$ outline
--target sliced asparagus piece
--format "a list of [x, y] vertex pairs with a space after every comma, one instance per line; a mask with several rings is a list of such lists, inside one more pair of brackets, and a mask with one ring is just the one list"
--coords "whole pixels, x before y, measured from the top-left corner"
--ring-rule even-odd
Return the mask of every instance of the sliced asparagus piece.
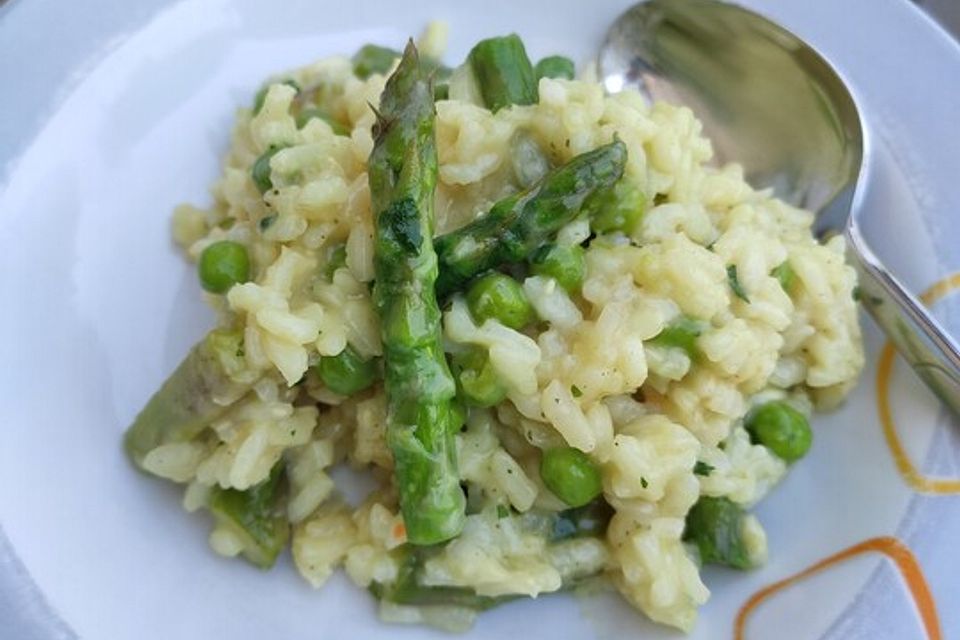
[[144, 458], [151, 450], [162, 444], [192, 440], [225, 411], [230, 401], [238, 398], [250, 387], [230, 380], [229, 373], [242, 366], [243, 336], [239, 331], [214, 330], [198, 343], [149, 401], [125, 434], [125, 449], [137, 465], [141, 465]]
[[243, 544], [242, 555], [253, 564], [265, 569], [271, 567], [289, 539], [289, 527], [283, 502], [282, 480], [283, 476], [283, 463], [278, 461], [265, 481], [244, 491], [216, 488], [210, 497], [209, 507], [219, 526], [227, 528], [239, 537]]

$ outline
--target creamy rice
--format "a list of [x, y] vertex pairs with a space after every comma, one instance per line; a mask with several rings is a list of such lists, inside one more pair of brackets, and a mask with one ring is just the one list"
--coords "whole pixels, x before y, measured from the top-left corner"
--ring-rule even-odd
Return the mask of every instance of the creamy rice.
[[[725, 497], [747, 508], [759, 501], [783, 476], [788, 466], [765, 447], [752, 443], [742, 424], [749, 408], [763, 400], [784, 399], [805, 413], [834, 405], [851, 389], [864, 362], [850, 269], [841, 236], [819, 244], [811, 234], [812, 215], [749, 187], [737, 165], [713, 167], [711, 146], [690, 109], [646, 101], [631, 90], [608, 97], [589, 75], [578, 81], [541, 79], [538, 104], [489, 112], [455, 78], [449, 99], [437, 102], [437, 141], [440, 164], [436, 201], [438, 233], [446, 233], [482, 215], [496, 200], [513, 191], [513, 142], [518, 131], [534, 140], [556, 166], [619, 136], [630, 153], [623, 180], [658, 198], [631, 236], [596, 238], [587, 247], [583, 289], [573, 296], [547, 277], [531, 276], [521, 282], [541, 321], [519, 332], [491, 319], [478, 325], [459, 296], [443, 312], [447, 349], [482, 348], [507, 389], [507, 399], [493, 409], [473, 410], [457, 440], [461, 478], [472, 490], [482, 490], [487, 501], [467, 516], [465, 531], [423, 566], [426, 584], [469, 588], [481, 596], [536, 595], [557, 591], [571, 575], [604, 573], [628, 601], [656, 621], [689, 631], [709, 593], [700, 578], [698, 560], [682, 539], [686, 514], [701, 496]], [[308, 583], [318, 588], [341, 566], [361, 588], [394, 580], [400, 567], [396, 551], [405, 541], [385, 438], [385, 399], [381, 384], [352, 397], [339, 396], [304, 374], [318, 357], [338, 355], [349, 343], [363, 358], [382, 355], [377, 316], [370, 301], [374, 248], [366, 161], [372, 147], [371, 128], [385, 76], [357, 79], [347, 58], [332, 57], [285, 74], [270, 85], [258, 115], [241, 108], [210, 209], [181, 206], [174, 214], [174, 236], [192, 260], [214, 241], [231, 239], [248, 247], [253, 277], [224, 296], [204, 294], [225, 327], [241, 327], [244, 349], [231, 378], [251, 391], [222, 401], [230, 406], [199, 440], [158, 446], [143, 462], [151, 473], [188, 485], [184, 503], [191, 511], [204, 505], [212, 486], [245, 490], [264, 481], [278, 460], [285, 461], [294, 562]], [[524, 526], [524, 514], [557, 512], [566, 506], [546, 489], [537, 471], [542, 449], [564, 444], [579, 448], [601, 467], [605, 499], [615, 511], [604, 538], [581, 538], [554, 545]], [[318, 117], [299, 130], [290, 111], [297, 90], [279, 81], [289, 77], [303, 87], [324, 86], [328, 112], [350, 129], [340, 136]], [[371, 470], [381, 487], [356, 508], [337, 492], [329, 471], [341, 463]], [[650, 342], [682, 313], [705, 322], [696, 362], [682, 350]], [[271, 160], [273, 188], [261, 195], [251, 179], [252, 163], [272, 145], [284, 146]], [[757, 563], [767, 556], [762, 525], [751, 515], [744, 523], [744, 537]], [[384, 604], [385, 618], [431, 622], [436, 610]], [[234, 556], [242, 548], [234, 533], [219, 525], [209, 537], [215, 552]], [[788, 296], [770, 271], [789, 260], [797, 282]], [[337, 245], [346, 246], [346, 261], [328, 280], [319, 276]], [[561, 232], [559, 241], [580, 245], [591, 231], [577, 221]], [[727, 279], [731, 264], [750, 302], [733, 295]], [[456, 625], [469, 623], [473, 612], [452, 608], [446, 614]], [[707, 476], [693, 473], [698, 460], [713, 468]], [[509, 505], [506, 519], [492, 505]]]

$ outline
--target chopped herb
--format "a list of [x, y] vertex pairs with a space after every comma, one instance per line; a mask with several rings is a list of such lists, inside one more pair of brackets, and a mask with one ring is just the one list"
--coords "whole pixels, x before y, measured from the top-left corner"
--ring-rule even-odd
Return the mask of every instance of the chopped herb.
[[749, 298], [747, 295], [738, 278], [737, 269], [737, 265], [728, 265], [727, 270], [728, 282], [731, 289], [736, 296], [748, 303], [750, 302]]
[[571, 385], [570, 389], [571, 393], [574, 398], [578, 398], [582, 396], [583, 394], [580, 388], [576, 385]]
[[709, 476], [715, 468], [714, 466], [707, 463], [701, 461], [697, 461], [695, 465], [693, 470], [694, 474], [704, 476]]
[[510, 513], [509, 509], [506, 505], [499, 504], [497, 507], [497, 515], [498, 519], [502, 519], [508, 517]]
[[853, 287], [851, 294], [854, 301], [859, 302], [862, 298], [862, 291], [860, 286], [857, 285]]
[[277, 218], [277, 214], [273, 214], [262, 218], [259, 222], [259, 228], [261, 232], [265, 231], [273, 225]]
[[789, 262], [785, 261], [771, 271], [771, 275], [777, 279], [785, 293], [789, 294], [795, 280], [795, 274]]
[[648, 482], [645, 477], [640, 476], [642, 477], [640, 479], [642, 488], [647, 488], [649, 483]]

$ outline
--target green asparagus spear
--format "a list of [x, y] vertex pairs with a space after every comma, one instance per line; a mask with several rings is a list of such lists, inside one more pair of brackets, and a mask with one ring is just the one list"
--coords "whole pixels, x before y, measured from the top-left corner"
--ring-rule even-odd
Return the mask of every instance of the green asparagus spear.
[[253, 564], [265, 569], [272, 566], [289, 539], [289, 526], [283, 506], [282, 487], [283, 463], [277, 463], [266, 480], [244, 491], [233, 489], [215, 488], [209, 500], [209, 507], [219, 526], [227, 528], [237, 535], [243, 543], [242, 555]]
[[437, 284], [437, 296], [442, 298], [458, 290], [474, 276], [503, 264], [523, 261], [549, 240], [560, 228], [576, 218], [588, 196], [617, 182], [622, 175], [627, 157], [626, 147], [622, 141], [616, 141], [576, 157], [566, 164], [550, 172], [532, 187], [497, 202], [488, 213], [462, 228], [434, 240], [440, 266], [440, 274]]
[[472, 68], [486, 106], [493, 112], [510, 105], [527, 105], [534, 104], [539, 100], [537, 78], [522, 41], [515, 33], [505, 36], [492, 38], [480, 41], [469, 53], [468, 60]]
[[[455, 606], [482, 611], [521, 597], [520, 595], [487, 596], [479, 595], [471, 588], [426, 585], [422, 583], [424, 563], [441, 549], [435, 548], [415, 548], [405, 545], [394, 552], [400, 555], [400, 565], [396, 578], [390, 583], [372, 583], [370, 589], [374, 596], [383, 601], [401, 604], [426, 606], [431, 605]], [[612, 510], [604, 503], [596, 508], [598, 517], [603, 519], [602, 524], [591, 520], [587, 527], [595, 526], [595, 528], [564, 532], [564, 536], [550, 539], [551, 547], [558, 548], [571, 538], [603, 535]], [[577, 588], [596, 574], [591, 568], [578, 567], [573, 571], [564, 575], [561, 591], [569, 591]]]
[[479, 596], [470, 588], [456, 587], [427, 586], [420, 583], [425, 556], [416, 549], [405, 548], [401, 551], [404, 555], [395, 580], [387, 585], [375, 582], [370, 586], [372, 594], [380, 600], [399, 604], [416, 605], [445, 605], [465, 607], [479, 611], [485, 610], [520, 596], [505, 596], [499, 597]]
[[429, 77], [420, 64], [416, 47], [409, 43], [400, 64], [388, 80], [382, 96], [368, 168], [372, 207], [375, 214], [375, 282], [373, 298], [380, 317], [385, 359], [385, 386], [388, 400], [387, 441], [394, 456], [396, 480], [408, 541], [418, 545], [434, 544], [456, 536], [464, 525], [465, 499], [458, 478], [454, 434], [462, 423], [453, 405], [456, 387], [446, 362], [441, 339], [440, 312], [434, 292], [438, 266], [432, 242], [437, 163], [433, 93]]
[[216, 398], [239, 397], [245, 390], [244, 386], [231, 380], [228, 374], [243, 366], [242, 358], [243, 340], [242, 333], [215, 329], [192, 349], [188, 355], [150, 400], [129, 428], [125, 437], [125, 448], [133, 460], [140, 466], [147, 453], [161, 444], [191, 440], [225, 411], [226, 407], [216, 402]]

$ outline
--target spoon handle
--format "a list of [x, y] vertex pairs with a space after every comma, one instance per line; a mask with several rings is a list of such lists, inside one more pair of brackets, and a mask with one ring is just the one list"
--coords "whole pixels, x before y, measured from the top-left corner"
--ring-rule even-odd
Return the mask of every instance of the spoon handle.
[[904, 358], [924, 382], [956, 415], [960, 417], [960, 349], [929, 312], [882, 264], [866, 243], [855, 224], [850, 224], [846, 233], [850, 255], [858, 272], [862, 303], [891, 340]]

